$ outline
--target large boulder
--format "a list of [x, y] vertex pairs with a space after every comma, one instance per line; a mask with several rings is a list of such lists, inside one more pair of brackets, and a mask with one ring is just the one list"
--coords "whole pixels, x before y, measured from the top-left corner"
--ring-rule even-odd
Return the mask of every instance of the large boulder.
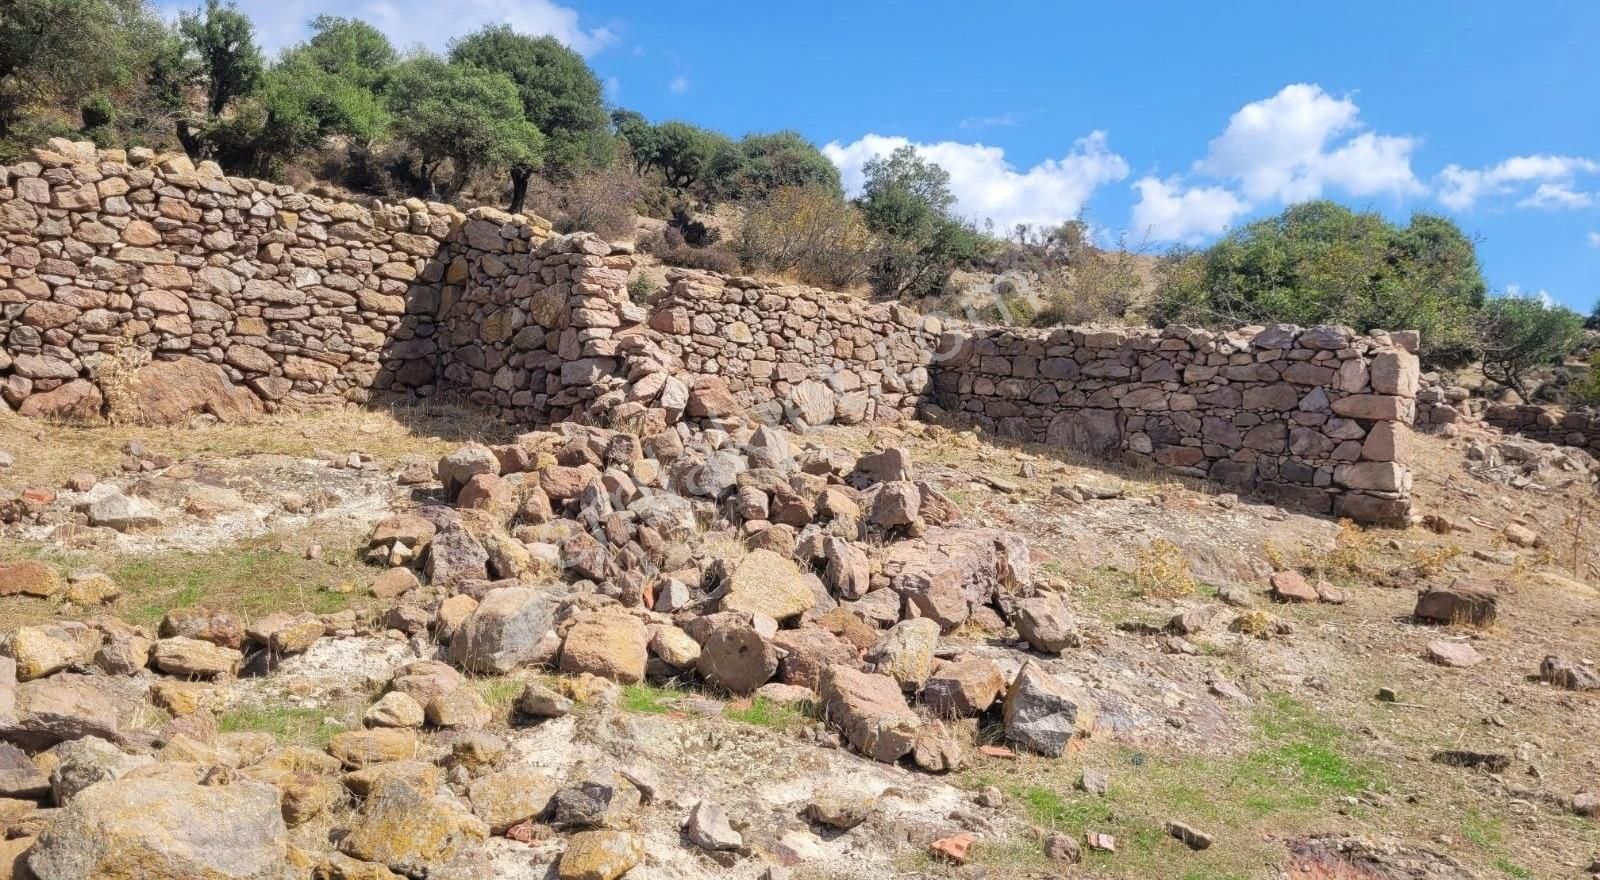
[[600, 829], [571, 835], [558, 863], [557, 874], [559, 880], [617, 880], [644, 859], [646, 850], [644, 842], [638, 835], [620, 830]]
[[473, 477], [481, 474], [500, 475], [500, 460], [489, 447], [475, 442], [470, 442], [442, 457], [438, 463], [437, 472], [447, 498], [455, 499]]
[[737, 562], [729, 576], [720, 604], [721, 610], [761, 614], [779, 621], [801, 614], [815, 606], [816, 597], [805, 576], [792, 561], [769, 550], [759, 549], [752, 551]]
[[892, 763], [912, 751], [921, 719], [907, 705], [898, 682], [889, 676], [863, 672], [850, 666], [836, 663], [823, 671], [820, 686], [825, 716], [860, 753], [879, 761]]
[[641, 619], [624, 612], [612, 610], [583, 615], [568, 629], [562, 648], [559, 664], [560, 672], [572, 675], [587, 673], [622, 683], [636, 683], [644, 678], [649, 636]]
[[488, 829], [484, 823], [446, 798], [432, 796], [403, 779], [391, 777], [383, 780], [370, 795], [349, 832], [339, 843], [340, 851], [355, 858], [384, 865], [405, 876], [425, 877], [466, 849], [481, 845], [487, 837]]
[[1091, 699], [1086, 695], [1069, 687], [1048, 673], [1037, 663], [1030, 660], [1020, 670], [1011, 685], [1004, 702], [1003, 715], [1006, 734], [1011, 741], [1036, 752], [1053, 757], [1060, 756], [1073, 736], [1086, 735], [1092, 728], [1095, 713]]
[[935, 650], [939, 635], [939, 625], [932, 620], [917, 618], [897, 623], [876, 642], [865, 658], [875, 672], [890, 675], [904, 690], [913, 691], [919, 690], [932, 672]]
[[53, 752], [59, 763], [50, 771], [49, 786], [56, 805], [68, 805], [79, 793], [97, 783], [122, 778], [134, 770], [155, 763], [155, 759], [148, 755], [128, 754], [113, 744], [98, 737], [89, 736], [60, 744]]
[[1055, 595], [1043, 595], [1019, 600], [1015, 603], [1011, 622], [1021, 636], [1033, 649], [1045, 653], [1056, 653], [1079, 646], [1080, 640], [1075, 619], [1063, 601]]
[[[44, 749], [58, 742], [89, 736], [96, 736], [118, 743], [126, 743], [138, 730], [138, 722], [145, 714], [145, 706], [134, 690], [135, 686], [121, 679], [61, 673], [48, 678], [16, 685], [12, 707], [0, 706], [0, 738], [30, 749]], [[6, 676], [14, 679], [14, 667], [6, 659]], [[0, 694], [7, 693], [0, 684]]]
[[720, 615], [702, 641], [701, 652], [696, 664], [698, 673], [713, 687], [735, 694], [749, 694], [771, 679], [778, 669], [779, 655], [774, 645], [759, 632], [747, 616], [729, 613]]
[[509, 828], [543, 813], [559, 788], [559, 784], [541, 770], [526, 766], [516, 766], [502, 771], [490, 773], [475, 780], [469, 785], [469, 798], [474, 813], [489, 826], [491, 833], [502, 834]]
[[32, 394], [22, 401], [18, 411], [21, 415], [30, 417], [75, 422], [99, 421], [104, 400], [99, 388], [87, 380], [73, 379], [50, 391]]
[[987, 710], [1006, 687], [999, 669], [993, 661], [981, 658], [964, 658], [938, 664], [924, 685], [921, 695], [922, 702], [936, 714], [951, 718], [977, 715]]
[[528, 587], [501, 587], [489, 591], [461, 625], [450, 642], [449, 655], [453, 662], [471, 671], [483, 674], [504, 674], [533, 660], [538, 653], [540, 643], [552, 626], [553, 604], [547, 593]]
[[170, 361], [154, 361], [134, 371], [127, 382], [109, 396], [109, 411], [113, 420], [126, 423], [161, 425], [183, 424], [193, 415], [208, 414], [225, 423], [241, 423], [258, 419], [263, 409], [260, 400], [248, 390], [232, 384], [221, 367], [193, 358], [185, 357]]
[[284, 880], [294, 875], [288, 862], [287, 828], [280, 811], [279, 791], [268, 784], [238, 779], [227, 785], [205, 786], [167, 778], [153, 777], [110, 780], [84, 791], [46, 825], [28, 856], [28, 866], [39, 880], [100, 880], [104, 878], [138, 878], [144, 880]]

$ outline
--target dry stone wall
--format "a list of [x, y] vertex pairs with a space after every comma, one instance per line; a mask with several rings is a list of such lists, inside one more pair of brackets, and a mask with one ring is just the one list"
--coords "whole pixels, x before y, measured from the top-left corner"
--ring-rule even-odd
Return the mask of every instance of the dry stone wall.
[[748, 278], [730, 278], [703, 272], [681, 271], [672, 273], [666, 293], [652, 305], [651, 328], [662, 335], [661, 344], [690, 374], [716, 376], [760, 419], [813, 425], [895, 420], [914, 416], [930, 385], [930, 368], [942, 325], [940, 320], [899, 304], [869, 304], [860, 299], [813, 288], [767, 284]]
[[1221, 333], [1191, 328], [1033, 331], [1002, 328], [947, 334], [935, 373], [935, 402], [943, 409], [968, 416], [1002, 436], [1077, 449], [1157, 466], [1269, 497], [1292, 506], [1366, 521], [1401, 522], [1409, 515], [1410, 474], [1407, 464], [1419, 373], [1417, 356], [1385, 334], [1360, 338], [1345, 328], [1276, 326]]
[[1558, 445], [1581, 448], [1600, 458], [1600, 411], [1587, 407], [1564, 408], [1553, 406], [1525, 404], [1521, 405], [1491, 404], [1484, 411], [1483, 420], [1496, 428]]
[[1254, 328], [1225, 335], [1190, 329], [1048, 332], [951, 326], [898, 304], [870, 304], [843, 294], [678, 269], [649, 309], [628, 301], [629, 253], [588, 234], [557, 236], [541, 219], [423, 202], [356, 204], [223, 174], [214, 164], [58, 140], [0, 173], [0, 397], [26, 415], [93, 418], [127, 395], [127, 367], [155, 361], [130, 373], [142, 414], [171, 420], [201, 410], [226, 419], [285, 404], [455, 393], [516, 423], [654, 421], [639, 428], [654, 432], [679, 419], [745, 418], [804, 425], [896, 420], [924, 414], [956, 415], [1005, 436], [1153, 464], [1270, 496], [1284, 503], [1368, 521], [1400, 521], [1408, 514], [1408, 437], [1418, 388], [1414, 335], [1357, 337], [1341, 328]]

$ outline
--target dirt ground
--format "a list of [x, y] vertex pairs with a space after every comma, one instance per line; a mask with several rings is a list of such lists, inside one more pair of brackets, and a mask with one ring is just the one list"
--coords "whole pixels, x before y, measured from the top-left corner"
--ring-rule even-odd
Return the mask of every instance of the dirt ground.
[[[1600, 789], [1600, 693], [1557, 690], [1536, 679], [1541, 657], [1600, 660], [1600, 564], [1592, 463], [1566, 464], [1546, 447], [1535, 462], [1479, 460], [1502, 437], [1474, 428], [1455, 438], [1417, 437], [1416, 509], [1436, 527], [1364, 530], [1226, 494], [1212, 487], [1021, 447], [994, 445], [969, 433], [923, 427], [815, 430], [799, 442], [865, 449], [889, 443], [909, 447], [920, 470], [977, 521], [1026, 536], [1039, 578], [1070, 597], [1084, 646], [1041, 660], [1050, 671], [1091, 691], [1100, 706], [1097, 730], [1084, 747], [1056, 760], [969, 749], [965, 768], [941, 777], [876, 764], [829, 745], [814, 718], [721, 700], [668, 682], [628, 688], [612, 711], [508, 733], [519, 748], [564, 771], [611, 755], [650, 765], [677, 793], [695, 787], [724, 801], [762, 851], [796, 853], [792, 877], [1451, 878], [1586, 877], [1600, 854], [1600, 821], [1573, 813], [1573, 795]], [[443, 407], [424, 411], [359, 410], [274, 416], [266, 425], [185, 429], [67, 428], [0, 415], [0, 446], [17, 460], [0, 474], [0, 491], [59, 486], [83, 470], [121, 484], [140, 476], [121, 470], [130, 439], [239, 492], [242, 507], [225, 518], [128, 541], [75, 545], [50, 528], [7, 529], [0, 557], [35, 556], [108, 571], [125, 589], [110, 611], [149, 624], [168, 606], [206, 600], [254, 616], [277, 610], [359, 609], [370, 570], [356, 556], [371, 522], [406, 496], [393, 477], [408, 464], [433, 460], [468, 436], [489, 442], [510, 432]], [[236, 684], [222, 726], [312, 741], [358, 718], [364, 691], [394, 646], [376, 638], [336, 641], [285, 667], [282, 677]], [[630, 878], [760, 877], [755, 859], [724, 866], [678, 846], [674, 811], [695, 799], [683, 794], [648, 809], [652, 858]], [[1417, 589], [1460, 577], [1492, 581], [1502, 590], [1497, 621], [1487, 628], [1429, 627], [1410, 620]], [[864, 827], [831, 839], [800, 841], [798, 812], [816, 793], [838, 789], [877, 796], [879, 809]], [[1291, 566], [1346, 593], [1344, 604], [1285, 605], [1268, 601], [1267, 575]], [[538, 845], [491, 840], [498, 877], [529, 877], [550, 861]], [[1049, 860], [1042, 842], [1049, 833], [1112, 835], [1115, 853], [1085, 847], [1079, 865]], [[977, 834], [970, 865], [954, 866], [928, 856], [927, 840], [962, 829]], [[991, 655], [1009, 674], [1024, 656], [1015, 646], [958, 632], [941, 646]], [[1470, 643], [1485, 659], [1469, 669], [1447, 668], [1427, 659], [1432, 640]], [[9, 598], [0, 624], [5, 629], [72, 611], [37, 600]], [[1447, 749], [1508, 756], [1500, 773], [1443, 764], [1434, 755]], [[1176, 613], [1211, 610], [1211, 621], [1179, 639], [1166, 628]], [[1191, 851], [1167, 832], [1174, 820], [1206, 832], [1210, 847]], [[1513, 546], [1504, 532], [1514, 522], [1538, 535], [1539, 547]], [[992, 718], [969, 730], [976, 743], [999, 743]], [[517, 692], [502, 682], [479, 682], [490, 701]], [[284, 497], [314, 493], [325, 503], [285, 506]], [[1085, 790], [1086, 774], [1110, 781], [1103, 795]], [[1246, 595], [1249, 609], [1228, 607], [1218, 594]]]

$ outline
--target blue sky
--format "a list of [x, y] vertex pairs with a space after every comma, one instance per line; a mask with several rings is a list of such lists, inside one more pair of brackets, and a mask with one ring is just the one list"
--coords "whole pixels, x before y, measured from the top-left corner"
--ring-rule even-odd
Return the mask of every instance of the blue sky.
[[827, 149], [851, 182], [869, 157], [905, 142], [918, 144], [951, 172], [959, 209], [973, 217], [1047, 222], [1082, 214], [1100, 229], [1159, 250], [1172, 242], [1205, 243], [1228, 227], [1319, 195], [1405, 219], [1412, 211], [1443, 212], [1480, 240], [1480, 255], [1492, 288], [1547, 296], [1587, 313], [1600, 290], [1600, 2], [1344, 2], [1332, 4], [1147, 2], [1134, 4], [921, 2], [657, 3], [498, 0], [329, 2], [325, 0], [240, 0], [271, 49], [300, 40], [306, 20], [323, 11], [366, 18], [384, 28], [399, 45], [442, 47], [449, 38], [488, 22], [508, 21], [522, 30], [553, 34], [588, 56], [615, 102], [657, 119], [680, 118], [733, 133], [793, 127]]

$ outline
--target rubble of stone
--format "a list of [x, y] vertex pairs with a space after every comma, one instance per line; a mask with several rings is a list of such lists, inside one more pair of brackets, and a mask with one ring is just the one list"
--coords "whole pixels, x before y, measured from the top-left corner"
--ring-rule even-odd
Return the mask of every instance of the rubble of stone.
[[[19, 627], [0, 644], [0, 739], [11, 746], [7, 791], [34, 819], [15, 835], [24, 862], [41, 878], [73, 880], [123, 871], [131, 857], [152, 877], [443, 876], [483, 869], [481, 844], [489, 835], [556, 837], [559, 877], [619, 877], [648, 857], [643, 842], [620, 819], [652, 796], [649, 780], [592, 767], [583, 778], [554, 778], [512, 761], [494, 727], [544, 725], [628, 682], [669, 682], [726, 696], [815, 705], [828, 736], [866, 759], [941, 773], [961, 768], [975, 744], [950, 723], [992, 714], [1016, 747], [1058, 756], [1072, 738], [1093, 735], [1094, 700], [1034, 663], [1007, 669], [991, 658], [942, 647], [954, 628], [975, 626], [1045, 658], [1077, 644], [1060, 635], [1072, 617], [1058, 597], [1037, 591], [1026, 544], [1013, 534], [969, 523], [896, 446], [863, 456], [739, 419], [706, 419], [642, 435], [567, 422], [501, 446], [465, 445], [440, 460], [420, 502], [376, 522], [366, 552], [383, 605], [370, 614], [275, 614], [248, 621], [220, 607], [175, 607], [150, 631], [104, 617]], [[213, 687], [235, 677], [266, 676], [321, 641], [387, 633], [414, 658], [395, 667], [362, 716], [365, 727], [338, 733], [321, 752], [215, 730]], [[685, 844], [721, 860], [752, 856], [722, 805], [692, 799], [682, 821]], [[22, 561], [0, 570], [0, 584], [19, 595], [56, 595], [68, 585], [49, 565]], [[528, 680], [508, 717], [486, 702], [470, 678], [541, 673], [560, 677]], [[227, 816], [212, 830], [161, 831], [192, 810]], [[295, 829], [336, 824], [333, 848], [314, 852]], [[813, 804], [823, 822], [845, 809]], [[218, 849], [223, 840], [245, 842], [238, 853]]]

